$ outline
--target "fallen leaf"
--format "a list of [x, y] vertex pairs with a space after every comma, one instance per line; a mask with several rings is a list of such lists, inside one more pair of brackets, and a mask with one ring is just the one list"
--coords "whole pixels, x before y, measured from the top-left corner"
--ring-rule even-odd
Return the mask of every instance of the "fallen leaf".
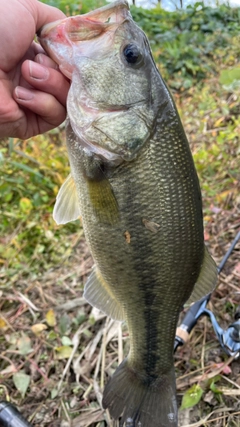
[[21, 355], [26, 355], [33, 351], [32, 346], [31, 339], [25, 334], [23, 334], [21, 338], [17, 340], [17, 346]]
[[16, 388], [21, 394], [23, 398], [25, 395], [27, 390], [30, 383], [30, 376], [26, 374], [23, 372], [19, 372], [13, 375], [13, 381]]
[[222, 202], [226, 200], [227, 198], [228, 197], [234, 195], [237, 191], [237, 189], [233, 188], [230, 189], [225, 191], [222, 191], [224, 192], [218, 194], [217, 196], [216, 194], [216, 199], [218, 202]]
[[230, 374], [232, 371], [230, 367], [231, 366], [225, 366], [224, 367], [225, 363], [217, 363], [216, 366], [217, 368], [221, 368], [223, 365], [223, 369], [220, 371], [226, 375]]
[[46, 317], [47, 324], [51, 327], [57, 326], [56, 325], [56, 319], [55, 314], [53, 309], [51, 309], [47, 312]]
[[84, 412], [79, 416], [75, 418], [72, 422], [73, 427], [87, 427], [94, 423], [99, 422], [104, 420], [104, 412], [102, 409], [98, 409], [100, 410]]
[[16, 367], [15, 369], [14, 365], [10, 365], [7, 367], [1, 371], [0, 370], [0, 375], [3, 375], [12, 374], [16, 372]]
[[61, 359], [68, 359], [71, 355], [73, 350], [72, 347], [68, 346], [60, 346], [55, 348], [56, 354], [55, 352], [56, 358], [56, 359], [60, 360]]
[[0, 329], [6, 329], [8, 326], [4, 319], [2, 318], [0, 318]]
[[184, 393], [180, 410], [192, 407], [196, 405], [200, 400], [202, 396], [203, 392], [203, 390], [198, 384], [194, 384], [193, 386]]
[[39, 323], [34, 325], [31, 328], [32, 332], [36, 335], [38, 336], [41, 335], [42, 332], [47, 329], [47, 326], [44, 324]]

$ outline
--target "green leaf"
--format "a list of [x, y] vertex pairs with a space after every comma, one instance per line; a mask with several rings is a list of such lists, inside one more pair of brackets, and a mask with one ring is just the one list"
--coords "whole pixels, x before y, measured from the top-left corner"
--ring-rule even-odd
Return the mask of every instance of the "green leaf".
[[63, 336], [61, 340], [64, 347], [65, 346], [71, 346], [73, 345], [72, 341], [69, 337], [65, 336]]
[[72, 349], [70, 346], [61, 346], [56, 348], [55, 347], [56, 355], [56, 359], [60, 360], [63, 359], [68, 359], [71, 355], [73, 350]]
[[65, 335], [70, 329], [71, 323], [71, 319], [67, 314], [63, 314], [60, 319], [59, 322], [59, 328], [61, 335]]
[[234, 91], [239, 90], [240, 86], [240, 67], [235, 67], [235, 68], [224, 70], [221, 71], [219, 80], [221, 84], [222, 84], [224, 89], [230, 91]]
[[23, 197], [20, 199], [19, 206], [22, 212], [27, 214], [32, 210], [33, 206], [31, 200], [25, 197]]
[[57, 339], [58, 338], [58, 334], [53, 330], [51, 330], [48, 335], [48, 339], [51, 341], [53, 341]]
[[183, 397], [182, 402], [180, 409], [182, 410], [188, 408], [190, 408], [194, 406], [199, 402], [201, 398], [203, 393], [203, 389], [197, 384], [194, 384], [191, 388], [186, 391]]
[[216, 375], [214, 378], [210, 379], [209, 384], [208, 384], [211, 391], [215, 394], [222, 394], [222, 392], [217, 388], [216, 383], [222, 379], [221, 375]]
[[227, 86], [232, 84], [235, 81], [239, 81], [240, 83], [240, 66], [237, 67], [229, 69], [226, 69], [221, 71], [219, 79], [220, 83]]
[[51, 390], [51, 399], [54, 399], [58, 394], [58, 390], [54, 388], [54, 389]]
[[30, 167], [22, 163], [16, 162], [17, 161], [13, 161], [12, 160], [11, 165], [26, 172], [31, 173], [42, 179], [43, 178], [44, 178], [42, 174]]
[[18, 344], [19, 353], [22, 355], [26, 355], [30, 353], [33, 350], [32, 347], [30, 338], [25, 334], [24, 333], [20, 339], [19, 339], [17, 344]]
[[222, 394], [222, 391], [218, 389], [215, 383], [216, 382], [212, 382], [210, 386], [211, 391], [215, 394]]
[[26, 393], [28, 387], [30, 383], [30, 376], [26, 374], [23, 372], [19, 372], [13, 375], [13, 381], [15, 386], [17, 390], [21, 393], [22, 397], [24, 397]]

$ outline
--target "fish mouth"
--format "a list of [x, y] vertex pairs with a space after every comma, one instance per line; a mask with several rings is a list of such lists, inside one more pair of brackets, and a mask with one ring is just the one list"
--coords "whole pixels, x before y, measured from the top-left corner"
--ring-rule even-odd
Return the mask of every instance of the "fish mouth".
[[[38, 32], [38, 36], [41, 42], [44, 38], [49, 37], [50, 32], [57, 27], [61, 26], [66, 29], [70, 39], [75, 40], [80, 40], [81, 35], [83, 40], [89, 39], [97, 35], [97, 29], [100, 30], [97, 26], [104, 28], [112, 24], [120, 24], [123, 20], [129, 16], [129, 6], [127, 1], [123, 0], [118, 0], [100, 8], [96, 10], [94, 10], [82, 15], [78, 15], [69, 17], [49, 23], [43, 26]], [[87, 27], [86, 30], [95, 29], [96, 33], [93, 32], [89, 34], [86, 32], [84, 32], [84, 23]], [[58, 35], [61, 36], [60, 32]]]
[[[80, 56], [96, 57], [96, 55], [104, 55], [104, 46], [101, 45], [101, 52], [99, 52], [97, 38], [105, 33], [106, 37], [106, 49], [109, 49], [109, 41], [116, 30], [130, 15], [129, 6], [126, 0], [119, 0], [108, 5], [86, 14], [73, 16], [44, 25], [38, 32], [38, 40], [42, 46], [52, 59], [58, 64], [60, 69], [66, 77], [71, 78], [73, 66], [71, 59], [73, 55], [73, 50], [77, 47]], [[92, 41], [91, 46], [89, 48], [89, 41]]]

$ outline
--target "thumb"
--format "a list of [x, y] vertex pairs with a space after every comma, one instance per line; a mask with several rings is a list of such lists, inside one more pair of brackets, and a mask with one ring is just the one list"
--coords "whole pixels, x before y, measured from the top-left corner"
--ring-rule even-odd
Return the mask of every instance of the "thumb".
[[65, 15], [58, 9], [47, 5], [37, 0], [13, 0], [4, 2], [0, 0], [0, 15], [1, 19], [0, 32], [1, 47], [0, 52], [0, 69], [8, 73], [24, 56], [31, 44], [37, 31], [45, 24], [54, 21], [65, 18]]
[[36, 1], [36, 4], [33, 5], [38, 7], [37, 8], [35, 16], [36, 28], [36, 32], [44, 25], [51, 22], [62, 19], [66, 18], [66, 17], [62, 11], [56, 8], [43, 3], [40, 1]]

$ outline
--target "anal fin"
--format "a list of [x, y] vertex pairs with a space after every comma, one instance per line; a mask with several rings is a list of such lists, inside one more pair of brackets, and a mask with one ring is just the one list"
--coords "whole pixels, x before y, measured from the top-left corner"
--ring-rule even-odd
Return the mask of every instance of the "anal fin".
[[200, 299], [213, 291], [216, 285], [217, 279], [217, 274], [218, 274], [216, 265], [205, 245], [203, 264], [198, 278], [192, 293], [188, 301], [187, 300], [187, 304], [190, 304]]
[[101, 274], [95, 266], [85, 285], [83, 297], [93, 306], [104, 312], [108, 316], [115, 320], [121, 321], [125, 320], [124, 315], [122, 308], [116, 299], [111, 290], [109, 286], [103, 278]]

